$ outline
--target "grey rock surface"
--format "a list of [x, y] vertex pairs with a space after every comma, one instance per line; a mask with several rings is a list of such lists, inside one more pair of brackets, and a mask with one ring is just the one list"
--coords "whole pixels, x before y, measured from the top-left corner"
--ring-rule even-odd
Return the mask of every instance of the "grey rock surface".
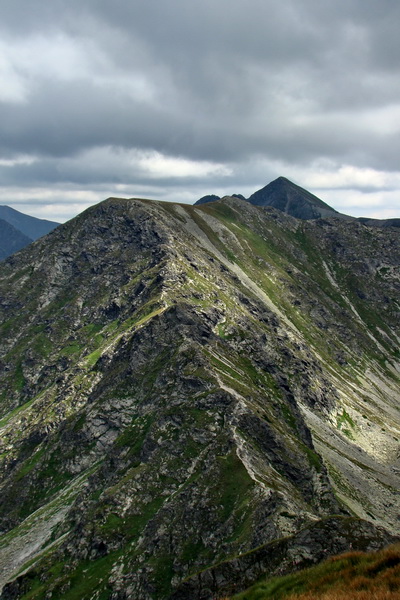
[[[152, 599], [170, 598], [184, 581], [229, 559], [236, 560], [248, 583], [257, 570], [242, 556], [289, 537], [294, 540], [277, 569], [290, 565], [291, 555], [315, 563], [323, 555], [317, 533], [303, 539], [300, 531], [318, 532], [333, 514], [332, 529], [324, 529], [324, 543], [331, 553], [358, 543], [373, 548], [400, 532], [398, 503], [400, 418], [399, 410], [400, 270], [399, 229], [375, 228], [334, 218], [301, 221], [272, 208], [259, 208], [236, 197], [195, 207], [137, 199], [108, 199], [0, 264], [0, 562], [3, 566], [4, 599], [66, 596]], [[338, 544], [337, 532], [350, 515], [358, 517]]]

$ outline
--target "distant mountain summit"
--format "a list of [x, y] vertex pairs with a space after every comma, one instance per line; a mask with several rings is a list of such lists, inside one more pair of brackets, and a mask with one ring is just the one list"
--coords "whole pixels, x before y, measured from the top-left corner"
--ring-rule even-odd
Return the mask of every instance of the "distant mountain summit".
[[284, 177], [279, 177], [260, 190], [251, 195], [247, 200], [252, 204], [259, 206], [270, 206], [278, 209], [294, 217], [306, 220], [330, 216], [342, 218], [346, 216], [336, 211], [316, 196], [292, 182]]
[[[254, 205], [264, 207], [273, 207], [294, 217], [307, 220], [330, 216], [340, 218], [353, 219], [336, 211], [320, 199], [301, 187], [295, 184], [288, 179], [281, 176], [253, 194], [247, 199], [240, 194], [234, 194], [230, 197], [235, 197], [246, 201]], [[199, 205], [220, 200], [219, 196], [213, 194], [209, 194], [199, 199], [194, 205]]]
[[59, 223], [36, 218], [25, 214], [5, 205], [0, 205], [0, 260], [2, 260], [53, 230]]
[[195, 205], [199, 205], [204, 204], [211, 202], [214, 202], [221, 199], [220, 197], [214, 194], [210, 194], [204, 196], [197, 201], [196, 200]]
[[[303, 188], [297, 185], [285, 177], [281, 176], [254, 193], [247, 199], [240, 194], [233, 194], [231, 197], [245, 200], [251, 204], [262, 207], [273, 207], [293, 217], [303, 220], [308, 220], [333, 217], [337, 219], [348, 221], [358, 221], [364, 225], [372, 227], [400, 227], [400, 219], [396, 218], [386, 219], [375, 219], [367, 217], [355, 217], [347, 215], [335, 210], [319, 198]], [[193, 204], [198, 205], [221, 200], [219, 196], [211, 194], [201, 198]]]
[[3, 219], [0, 219], [0, 260], [2, 260], [31, 243], [33, 240], [14, 227], [9, 223]]
[[0, 205], [0, 218], [6, 221], [18, 230], [33, 240], [35, 240], [50, 232], [59, 225], [59, 223], [33, 217], [29, 215], [20, 212], [6, 205]]
[[[194, 203], [194, 205], [200, 205], [216, 201], [221, 199], [222, 198], [214, 194], [211, 194], [204, 196]], [[232, 194], [228, 196], [224, 196], [224, 197], [228, 197], [237, 198], [241, 200], [246, 200], [246, 198], [241, 194]]]

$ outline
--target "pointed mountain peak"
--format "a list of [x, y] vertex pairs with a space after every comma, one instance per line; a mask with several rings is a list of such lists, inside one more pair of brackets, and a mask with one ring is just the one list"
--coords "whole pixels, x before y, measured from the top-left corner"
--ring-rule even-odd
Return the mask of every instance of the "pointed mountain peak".
[[291, 185], [296, 185], [287, 178], [283, 176], [279, 176], [277, 179], [270, 183], [288, 184]]
[[320, 199], [283, 176], [280, 176], [269, 184], [253, 194], [248, 199], [249, 202], [258, 206], [270, 206], [278, 209], [292, 216], [306, 220], [329, 216], [341, 216], [340, 214]]

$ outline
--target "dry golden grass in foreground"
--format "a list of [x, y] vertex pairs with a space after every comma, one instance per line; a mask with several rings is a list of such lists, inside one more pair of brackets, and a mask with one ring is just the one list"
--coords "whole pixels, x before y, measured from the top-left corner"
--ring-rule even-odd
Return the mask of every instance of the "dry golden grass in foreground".
[[246, 591], [234, 596], [234, 600], [385, 600], [400, 600], [400, 544], [396, 544], [378, 552], [369, 553], [354, 551], [333, 557], [320, 564], [293, 574], [257, 583]]
[[400, 596], [400, 591], [387, 591], [383, 590], [379, 591], [375, 591], [363, 590], [365, 591], [347, 592], [335, 592], [333, 591], [325, 593], [321, 595], [317, 595], [314, 593], [309, 593], [293, 596], [289, 596], [287, 600], [399, 600]]

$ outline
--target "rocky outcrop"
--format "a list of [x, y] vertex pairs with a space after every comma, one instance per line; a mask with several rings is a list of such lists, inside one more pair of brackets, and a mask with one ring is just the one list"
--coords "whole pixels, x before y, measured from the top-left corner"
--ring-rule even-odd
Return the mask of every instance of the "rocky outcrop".
[[[321, 537], [330, 553], [357, 544], [384, 543], [388, 538], [381, 528], [400, 533], [396, 500], [399, 481], [399, 371], [398, 356], [400, 287], [398, 230], [369, 228], [358, 223], [326, 219], [302, 222], [274, 209], [261, 209], [235, 197], [195, 207], [142, 200], [108, 199], [4, 262], [0, 269], [0, 378], [2, 388], [0, 434], [0, 555], [3, 562], [4, 598], [69, 597], [136, 598], [146, 600], [171, 597], [182, 582], [200, 571], [212, 574], [216, 564], [236, 557], [246, 583], [259, 571], [242, 557], [278, 540], [285, 550], [279, 565], [284, 569], [303, 545], [310, 563], [321, 559]], [[345, 517], [354, 513], [358, 518], [350, 528]], [[224, 586], [232, 575], [218, 575]]]
[[194, 575], [180, 585], [172, 595], [170, 600], [211, 600], [216, 597], [223, 597], [241, 592], [260, 579], [283, 575], [307, 568], [330, 557], [351, 549], [355, 551], [375, 551], [397, 540], [385, 530], [375, 527], [371, 524], [354, 518], [331, 517], [316, 522], [295, 534], [275, 541]]

